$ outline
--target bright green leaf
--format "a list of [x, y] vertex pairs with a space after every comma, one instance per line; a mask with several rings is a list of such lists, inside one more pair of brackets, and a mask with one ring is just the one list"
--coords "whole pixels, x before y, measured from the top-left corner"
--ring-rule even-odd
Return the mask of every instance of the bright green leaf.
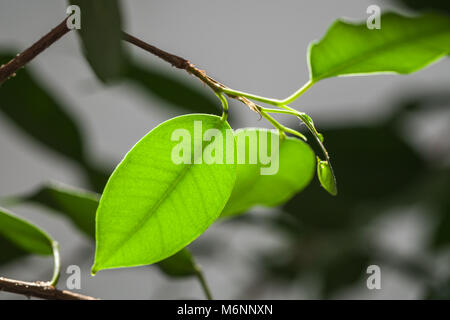
[[86, 58], [98, 78], [104, 82], [117, 79], [122, 74], [125, 55], [122, 46], [122, 21], [119, 3], [117, 0], [69, 0], [71, 4], [80, 6], [81, 12], [81, 28], [79, 32]]
[[344, 75], [360, 75], [374, 73], [395, 73], [406, 74], [414, 72], [447, 55], [450, 51], [450, 17], [433, 14], [428, 14], [418, 17], [406, 17], [393, 13], [386, 13], [381, 16], [381, 29], [368, 30], [366, 23], [358, 24], [337, 20], [330, 28], [324, 37], [319, 42], [311, 44], [309, 51], [310, 76], [312, 81], [316, 82], [325, 78]]
[[[299, 192], [309, 184], [314, 175], [315, 169], [315, 158], [314, 153], [308, 145], [298, 139], [289, 137], [280, 141], [279, 134], [263, 129], [246, 129], [235, 133], [238, 156], [244, 149], [247, 156], [254, 149], [259, 156], [261, 151], [260, 147], [261, 143], [265, 141], [268, 148], [268, 152], [264, 154], [270, 155], [273, 159], [270, 164], [262, 164], [260, 155], [256, 164], [251, 164], [247, 160], [244, 165], [238, 162], [236, 183], [231, 196], [221, 216], [228, 216], [241, 213], [255, 205], [274, 206], [281, 204], [291, 198], [294, 194]], [[271, 166], [278, 169], [275, 174], [267, 175], [262, 174], [261, 168]], [[279, 157], [277, 162], [276, 149], [272, 150], [272, 139], [277, 139], [279, 142]], [[270, 134], [260, 134], [263, 132], [270, 132]]]
[[[64, 185], [64, 184], [52, 182], [42, 187], [32, 194], [22, 199], [25, 201], [30, 201], [44, 206], [53, 210], [57, 213], [62, 214], [76, 225], [80, 230], [93, 239], [95, 236], [95, 215], [100, 197], [98, 194], [88, 191]], [[161, 271], [170, 276], [178, 277], [195, 275], [195, 264], [192, 256], [188, 250], [185, 248], [174, 255], [162, 261], [157, 264]], [[5, 246], [2, 246], [2, 250], [9, 249], [7, 253], [8, 259], [5, 258], [5, 262], [11, 260], [17, 256], [23, 255], [20, 250], [5, 242]], [[3, 262], [0, 255], [0, 264]]]
[[[173, 118], [161, 124], [144, 137], [132, 148], [111, 176], [104, 190], [97, 213], [96, 232], [97, 247], [95, 261], [92, 270], [93, 274], [102, 269], [152, 264], [172, 255], [186, 246], [207, 229], [220, 214], [230, 195], [236, 178], [236, 164], [216, 164], [194, 163], [200, 160], [199, 154], [216, 148], [216, 152], [223, 151], [223, 156], [219, 160], [226, 161], [226, 145], [235, 146], [231, 128], [217, 116], [196, 114]], [[193, 162], [176, 164], [171, 153], [178, 154], [183, 143], [193, 151], [184, 153]], [[211, 129], [215, 129], [219, 136], [208, 142], [202, 142], [203, 133], [212, 133]], [[220, 148], [219, 137], [223, 137], [223, 146]], [[172, 134], [185, 134], [173, 138]]]
[[326, 161], [320, 160], [318, 157], [317, 162], [317, 174], [320, 182], [323, 188], [328, 191], [331, 195], [337, 195], [337, 189], [336, 180], [332, 169], [329, 163]]

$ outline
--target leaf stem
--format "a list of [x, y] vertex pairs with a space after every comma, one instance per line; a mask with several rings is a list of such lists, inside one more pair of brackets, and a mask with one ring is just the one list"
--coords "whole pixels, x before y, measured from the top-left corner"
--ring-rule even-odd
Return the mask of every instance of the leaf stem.
[[294, 111], [287, 109], [278, 109], [264, 108], [262, 106], [260, 110], [268, 113], [272, 113], [287, 114], [298, 116], [298, 114], [299, 112], [295, 110]]
[[255, 100], [261, 102], [276, 106], [279, 106], [283, 104], [283, 102], [279, 100], [260, 96], [232, 89], [231, 89], [227, 87], [226, 87], [219, 89], [229, 95], [245, 97], [249, 99]]
[[201, 285], [203, 291], [205, 295], [208, 300], [213, 300], [213, 298], [211, 292], [204, 276], [201, 268], [199, 265], [195, 265], [196, 272], [196, 276], [198, 279]]
[[[260, 111], [263, 112], [289, 114], [297, 116], [306, 126], [311, 133], [314, 137], [319, 145], [323, 153], [333, 175], [334, 180], [336, 180], [331, 164], [330, 158], [328, 153], [323, 143], [323, 139], [319, 132], [317, 131], [309, 117], [304, 113], [296, 110], [286, 105], [282, 105], [278, 106], [285, 110], [264, 108], [260, 107]], [[306, 138], [302, 134], [295, 130], [285, 127], [281, 125], [284, 131], [295, 135], [300, 137], [306, 141]], [[303, 92], [307, 90], [306, 88]]]
[[312, 87], [315, 82], [311, 80], [310, 79], [307, 83], [294, 93], [292, 95], [285, 99], [281, 101], [281, 103], [282, 105], [286, 105], [294, 101], [300, 96], [305, 93], [308, 89]]
[[228, 102], [226, 98], [222, 93], [218, 92], [216, 92], [216, 96], [219, 98], [222, 103], [223, 111], [221, 118], [222, 121], [227, 121], [228, 116], [229, 112], [229, 107]]
[[270, 98], [260, 96], [241, 91], [236, 90], [226, 87], [219, 89], [229, 95], [246, 97], [246, 98], [254, 100], [275, 106], [282, 107], [294, 101], [308, 90], [316, 82], [309, 80], [308, 82], [290, 96], [285, 99], [281, 100]]
[[54, 287], [56, 286], [60, 276], [60, 261], [59, 246], [58, 242], [54, 241], [52, 243], [54, 262], [54, 268], [52, 280], [50, 281], [50, 285]]
[[321, 149], [327, 161], [330, 162], [329, 156], [327, 151], [323, 143], [321, 138], [320, 138], [319, 134], [315, 128], [308, 120], [305, 116], [305, 114], [299, 112], [297, 116], [306, 126], [315, 138]]
[[[269, 121], [273, 126], [279, 130], [280, 134], [284, 139], [285, 135], [285, 132], [290, 133], [300, 138], [305, 141], [307, 141], [307, 139], [304, 135], [297, 131], [290, 128], [286, 127], [280, 123], [267, 113], [271, 110], [274, 110], [281, 111], [277, 113], [284, 113], [283, 110], [275, 109], [268, 109], [258, 106], [260, 111], [261, 115]], [[289, 113], [294, 114], [294, 110]]]

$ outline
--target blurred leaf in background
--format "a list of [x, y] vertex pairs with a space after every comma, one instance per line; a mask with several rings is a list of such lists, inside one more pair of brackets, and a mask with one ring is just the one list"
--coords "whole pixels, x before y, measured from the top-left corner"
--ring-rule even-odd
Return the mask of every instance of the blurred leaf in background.
[[444, 13], [450, 14], [450, 1], [446, 0], [389, 0], [400, 4], [401, 4], [406, 7], [411, 9], [423, 11], [430, 10], [438, 11]]
[[[56, 98], [52, 96], [36, 77], [30, 74], [27, 69], [22, 69], [12, 78], [4, 83], [0, 87], [0, 111], [19, 127], [35, 139], [44, 144], [51, 149], [77, 162], [81, 163], [85, 163], [85, 156], [82, 133], [78, 125], [73, 119], [74, 117], [60, 103]], [[13, 54], [0, 53], [0, 64], [7, 62], [13, 58]]]
[[196, 113], [210, 113], [219, 112], [221, 104], [217, 98], [212, 94], [208, 88], [199, 89], [187, 82], [178, 80], [179, 79], [161, 71], [154, 70], [143, 64], [130, 60], [127, 64], [126, 78], [139, 88], [142, 92], [161, 99], [173, 106], [177, 107], [185, 111]]
[[[450, 171], [437, 162], [427, 160], [407, 142], [401, 132], [400, 127], [412, 113], [431, 110], [444, 113], [450, 104], [448, 93], [445, 92], [409, 98], [392, 107], [391, 115], [379, 122], [362, 126], [347, 125], [335, 128], [321, 128], [327, 141], [337, 177], [340, 182], [340, 193], [337, 198], [325, 195], [318, 184], [313, 183], [284, 206], [282, 213], [266, 217], [268, 225], [280, 232], [286, 240], [283, 248], [261, 254], [262, 276], [255, 282], [278, 281], [287, 286], [291, 286], [294, 280], [312, 277], [320, 282], [320, 298], [334, 298], [340, 291], [364, 279], [367, 266], [374, 262], [386, 264], [418, 282], [433, 283], [437, 271], [428, 267], [427, 262], [420, 257], [405, 258], [375, 246], [367, 233], [368, 228], [379, 218], [390, 216], [398, 207], [416, 205], [423, 209], [428, 218], [434, 220], [430, 246], [424, 249], [431, 258], [450, 248], [450, 207], [448, 202], [450, 186]], [[440, 292], [448, 290], [441, 285]]]
[[[44, 145], [48, 148], [76, 163], [83, 168], [92, 187], [97, 191], [101, 191], [109, 175], [107, 169], [103, 169], [91, 163], [85, 151], [86, 147], [82, 128], [74, 116], [69, 112], [69, 108], [56, 98], [28, 69], [24, 68], [18, 71], [16, 75], [0, 86], [0, 112], [30, 137]], [[15, 56], [7, 52], [0, 52], [0, 64], [8, 61]]]
[[81, 29], [78, 30], [81, 40], [85, 56], [92, 69], [99, 79], [104, 82], [110, 82], [119, 79], [123, 73], [124, 63], [124, 51], [122, 47], [122, 20], [119, 1], [115, 0], [69, 0], [70, 4], [79, 6], [81, 10]]
[[30, 254], [35, 254], [45, 256], [54, 254], [54, 272], [51, 284], [54, 285], [59, 277], [59, 257], [58, 244], [45, 232], [31, 223], [18, 217], [7, 210], [0, 207], [0, 240], [2, 255], [0, 263], [4, 263], [8, 261], [4, 258], [16, 259], [25, 253]]
[[29, 254], [28, 253], [28, 252], [21, 248], [16, 245], [12, 242], [6, 238], [0, 235], [0, 246], [1, 250], [0, 261], [0, 267], [4, 264], [12, 262]]
[[[28, 195], [14, 199], [14, 203], [27, 202], [37, 204], [47, 209], [54, 214], [62, 215], [76, 226], [77, 229], [93, 240], [95, 239], [95, 218], [100, 196], [95, 193], [77, 188], [67, 186], [63, 184], [53, 182], [45, 185]], [[188, 249], [184, 248], [177, 253], [157, 264], [161, 271], [167, 275], [173, 277], [185, 277], [197, 275], [198, 267]], [[18, 258], [26, 256], [28, 253], [7, 239], [3, 237], [0, 231], [0, 247], [2, 250], [2, 255], [0, 255], [0, 265], [11, 262]]]

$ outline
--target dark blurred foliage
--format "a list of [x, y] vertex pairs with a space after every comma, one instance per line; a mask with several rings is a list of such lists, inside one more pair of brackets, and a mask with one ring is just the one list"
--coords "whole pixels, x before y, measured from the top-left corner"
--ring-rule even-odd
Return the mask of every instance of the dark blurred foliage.
[[122, 35], [122, 16], [120, 4], [118, 0], [98, 0], [94, 1], [88, 0], [69, 0], [70, 4], [79, 6], [82, 13], [82, 28], [78, 30], [84, 55], [92, 70], [100, 81], [105, 83], [109, 83], [120, 80], [123, 74], [126, 54], [123, 48], [121, 39]]
[[189, 83], [182, 81], [170, 76], [163, 72], [154, 70], [145, 65], [134, 62], [130, 60], [128, 64], [125, 77], [133, 84], [137, 85], [143, 93], [162, 99], [171, 105], [179, 108], [187, 112], [208, 113], [216, 113], [220, 115], [221, 105], [217, 98], [207, 90], [201, 90], [197, 89]]
[[0, 246], [1, 250], [0, 259], [0, 266], [3, 264], [8, 263], [17, 259], [28, 255], [28, 252], [25, 251], [14, 244], [7, 239], [1, 236], [0, 237]]
[[[79, 165], [85, 171], [88, 182], [95, 191], [102, 191], [110, 170], [100, 168], [91, 162], [86, 153], [85, 138], [82, 133], [82, 127], [66, 106], [46, 88], [44, 84], [26, 68], [20, 69], [13, 78], [0, 85], [0, 113], [7, 117], [24, 133], [47, 148]], [[0, 52], [0, 64], [8, 62], [14, 55], [9, 52]]]
[[[426, 110], [443, 111], [450, 106], [450, 94], [446, 92], [412, 98], [392, 106], [392, 114], [380, 122], [364, 126], [350, 125], [338, 128], [322, 129], [338, 181], [339, 193], [337, 197], [331, 197], [315, 182], [283, 206], [283, 213], [270, 216], [265, 222], [288, 239], [283, 249], [264, 253], [261, 257], [262, 275], [256, 282], [277, 281], [286, 285], [306, 276], [315, 276], [321, 283], [321, 298], [330, 298], [340, 290], [367, 278], [366, 269], [370, 264], [387, 265], [394, 268], [418, 281], [433, 284], [435, 270], [431, 269], [428, 262], [421, 257], [413, 259], [403, 257], [391, 252], [386, 252], [376, 246], [366, 232], [376, 219], [386, 217], [398, 208], [414, 205], [425, 209], [426, 214], [436, 223], [428, 249], [431, 256], [441, 249], [450, 249], [450, 170], [438, 164], [424, 160], [405, 140], [399, 129], [404, 120], [414, 112]], [[446, 292], [450, 289], [442, 284], [438, 292]]]
[[432, 10], [442, 12], [449, 14], [450, 14], [450, 1], [446, 0], [390, 0], [402, 5], [405, 7], [415, 10], [419, 10], [421, 11], [428, 10]]

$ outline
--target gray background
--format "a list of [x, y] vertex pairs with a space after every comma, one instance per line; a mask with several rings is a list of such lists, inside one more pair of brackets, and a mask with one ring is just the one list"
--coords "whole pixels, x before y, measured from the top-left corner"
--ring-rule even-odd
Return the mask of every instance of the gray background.
[[[377, 2], [385, 11], [388, 7], [385, 2], [355, 0], [277, 1], [261, 0], [229, 1], [210, 0], [172, 1], [155, 1], [135, 0], [122, 2], [126, 28], [130, 33], [169, 51], [184, 57], [208, 72], [211, 76], [233, 88], [276, 98], [286, 97], [308, 80], [306, 50], [310, 41], [320, 38], [337, 17], [366, 20], [366, 7]], [[134, 143], [159, 123], [181, 112], [156, 99], [152, 100], [126, 84], [105, 88], [95, 78], [82, 56], [76, 36], [72, 32], [34, 60], [29, 66], [61, 100], [65, 102], [82, 125], [89, 150], [97, 161], [115, 164]], [[411, 76], [383, 76], [330, 79], [318, 83], [293, 106], [310, 114], [320, 128], [321, 123], [370, 122], [388, 112], [387, 103], [396, 97], [423, 90], [449, 87], [450, 59], [431, 66]], [[88, 240], [82, 237], [65, 221], [31, 206], [19, 206], [16, 211], [43, 227], [61, 243], [63, 270], [70, 264], [79, 264], [82, 269], [82, 288], [80, 292], [104, 298], [204, 298], [196, 280], [169, 280], [155, 268], [144, 267], [100, 272], [95, 278], [88, 275], [94, 252]], [[279, 245], [281, 238], [257, 226], [234, 226], [219, 224], [210, 228], [193, 244], [216, 298], [222, 299], [248, 297], [245, 292], [253, 277], [254, 254], [262, 249]], [[0, 197], [29, 191], [50, 179], [82, 187], [79, 168], [32, 142], [0, 115]], [[0, 46], [23, 50], [62, 20], [65, 15], [66, 2], [53, 0], [0, 0]], [[427, 231], [426, 219], [412, 211], [399, 213], [398, 218], [380, 223], [374, 230], [381, 243], [407, 255], [419, 253]], [[370, 292], [362, 284], [339, 293], [335, 298], [418, 298], [423, 291], [419, 284], [392, 270], [383, 268], [383, 290]], [[51, 274], [51, 259], [29, 257], [0, 270], [1, 275], [26, 280], [47, 279]], [[250, 298], [315, 298], [313, 279], [291, 289], [268, 284]], [[232, 103], [231, 116], [239, 126], [267, 126], [265, 122], [239, 104]], [[150, 55], [133, 48], [133, 53], [141, 60], [184, 79], [189, 79], [188, 75], [172, 68]], [[12, 295], [0, 292], [0, 299], [18, 298]], [[63, 272], [60, 286], [64, 288], [66, 276]], [[213, 243], [212, 250], [201, 243]], [[256, 210], [258, 214], [265, 214], [264, 210]], [[190, 81], [201, 87], [196, 79]]]

